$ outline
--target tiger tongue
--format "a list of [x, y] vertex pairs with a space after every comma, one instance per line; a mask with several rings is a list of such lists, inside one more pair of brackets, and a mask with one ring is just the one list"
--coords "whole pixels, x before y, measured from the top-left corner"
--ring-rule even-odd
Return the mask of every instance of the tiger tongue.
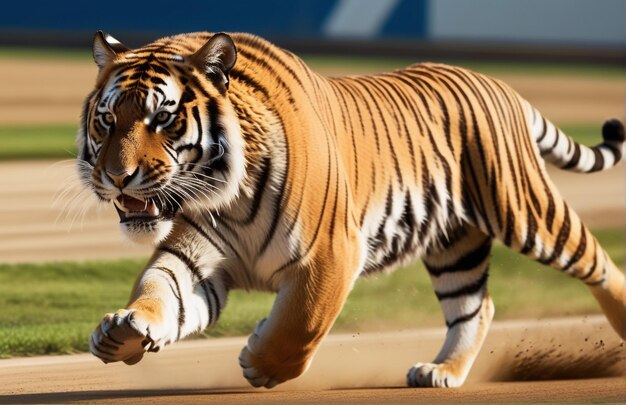
[[117, 198], [123, 206], [131, 212], [142, 212], [146, 210], [146, 202], [133, 198], [129, 196], [124, 195]]

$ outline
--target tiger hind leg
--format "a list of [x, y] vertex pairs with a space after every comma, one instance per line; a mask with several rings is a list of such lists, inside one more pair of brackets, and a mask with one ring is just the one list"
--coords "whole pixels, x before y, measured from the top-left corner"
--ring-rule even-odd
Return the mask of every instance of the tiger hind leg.
[[432, 363], [418, 363], [411, 368], [406, 376], [408, 385], [414, 387], [457, 387], [463, 384], [485, 339], [494, 314], [493, 303], [487, 291], [488, 265], [492, 239], [474, 228], [468, 226], [459, 237], [449, 243], [445, 249], [426, 255], [423, 260], [430, 275], [435, 292], [442, 308], [448, 329], [444, 343], [439, 353]]
[[[529, 226], [517, 226], [518, 231], [509, 244], [513, 249], [525, 254], [543, 264], [549, 265], [585, 283], [596, 299], [609, 322], [622, 339], [626, 340], [626, 288], [624, 276], [579, 217], [552, 186], [548, 205], [549, 214], [542, 216], [535, 212], [529, 212], [525, 218]], [[521, 234], [520, 229], [532, 229], [532, 232], [528, 231]], [[551, 184], [546, 177], [546, 184]]]

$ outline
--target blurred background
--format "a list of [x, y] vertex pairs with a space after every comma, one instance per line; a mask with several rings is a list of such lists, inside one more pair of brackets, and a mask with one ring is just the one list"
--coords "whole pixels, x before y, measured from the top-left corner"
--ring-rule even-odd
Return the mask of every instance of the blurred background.
[[[92, 203], [89, 193], [77, 188], [72, 159], [82, 100], [94, 84], [96, 71], [90, 49], [94, 31], [102, 29], [133, 48], [165, 35], [196, 31], [244, 31], [263, 36], [300, 55], [313, 69], [328, 75], [380, 72], [427, 60], [458, 64], [505, 80], [569, 134], [585, 144], [599, 143], [601, 123], [608, 117], [624, 118], [626, 41], [625, 25], [626, 3], [622, 0], [323, 0], [239, 0], [235, 2], [153, 0], [149, 2], [108, 1], [104, 2], [30, 0], [3, 4], [0, 19], [0, 308], [0, 357], [85, 351], [91, 330], [103, 314], [124, 306], [134, 279], [151, 252], [121, 241], [113, 208]], [[499, 320], [594, 314], [599, 311], [589, 292], [579, 283], [496, 246], [489, 284]], [[334, 331], [398, 330], [444, 325], [437, 302], [421, 263], [390, 275], [359, 281]], [[561, 192], [599, 238], [616, 263], [624, 264], [624, 229], [626, 225], [624, 164], [608, 172], [586, 176], [550, 171]], [[207, 334], [216, 336], [248, 334], [269, 309], [273, 297], [269, 294], [233, 293], [218, 327]]]
[[132, 46], [137, 46], [162, 36], [195, 31], [233, 31], [252, 32], [298, 52], [369, 54], [396, 56], [486, 57], [524, 60], [535, 58], [546, 60], [582, 60], [594, 63], [622, 63], [626, 44], [624, 32], [625, 5], [623, 0], [526, 0], [522, 2], [513, 0], [295, 0], [287, 2], [280, 0], [241, 0], [236, 2], [190, 1], [181, 6], [166, 0], [144, 2], [108, 1], [105, 5], [74, 0], [52, 3], [40, 0], [6, 4], [0, 17], [0, 43], [5, 45], [86, 47], [94, 30], [99, 28], [113, 32]]

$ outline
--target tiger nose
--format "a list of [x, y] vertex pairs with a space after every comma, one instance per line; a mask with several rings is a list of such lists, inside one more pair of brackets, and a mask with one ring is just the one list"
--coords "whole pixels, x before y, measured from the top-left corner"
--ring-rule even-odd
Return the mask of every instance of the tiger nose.
[[113, 172], [106, 169], [106, 175], [112, 182], [115, 186], [121, 189], [127, 186], [130, 182], [138, 173], [138, 168], [134, 169], [136, 170], [132, 171], [128, 169], [123, 169], [118, 172]]

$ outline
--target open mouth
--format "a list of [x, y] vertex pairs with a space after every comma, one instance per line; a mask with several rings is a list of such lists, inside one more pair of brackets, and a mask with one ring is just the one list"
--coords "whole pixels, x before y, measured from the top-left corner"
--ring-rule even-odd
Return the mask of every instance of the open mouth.
[[130, 221], [150, 221], [159, 219], [165, 216], [168, 216], [172, 213], [169, 213], [167, 207], [162, 206], [152, 199], [141, 200], [122, 194], [112, 201], [113, 202], [120, 218], [120, 222], [122, 223]]

